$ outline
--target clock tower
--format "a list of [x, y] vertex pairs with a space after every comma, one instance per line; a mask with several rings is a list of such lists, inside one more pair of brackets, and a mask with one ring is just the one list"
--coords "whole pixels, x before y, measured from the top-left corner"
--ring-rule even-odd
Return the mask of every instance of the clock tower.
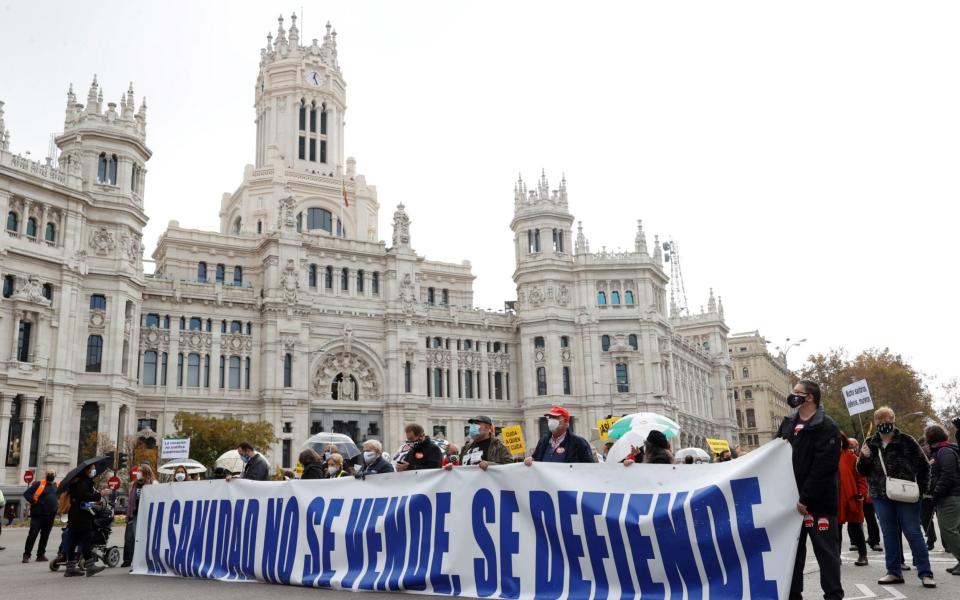
[[345, 109], [345, 84], [337, 60], [336, 31], [328, 24], [321, 44], [315, 38], [310, 45], [302, 45], [294, 13], [289, 30], [285, 31], [282, 16], [278, 19], [279, 25], [276, 36], [268, 34], [266, 47], [262, 49], [255, 93], [256, 123], [256, 167], [264, 166], [278, 159], [289, 169], [333, 176], [341, 176], [344, 164], [343, 145], [343, 116]]

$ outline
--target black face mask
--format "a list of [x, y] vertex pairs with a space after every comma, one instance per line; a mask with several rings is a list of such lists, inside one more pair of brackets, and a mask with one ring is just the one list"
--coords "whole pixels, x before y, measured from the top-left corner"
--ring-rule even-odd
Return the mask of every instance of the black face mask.
[[893, 433], [895, 427], [893, 423], [883, 422], [877, 425], [877, 431], [881, 434], [887, 435]]
[[55, 476], [53, 475], [50, 475], [46, 476], [46, 481], [48, 482], [52, 482], [55, 480]]
[[790, 394], [786, 400], [787, 404], [792, 408], [796, 408], [803, 404], [806, 399], [806, 395]]

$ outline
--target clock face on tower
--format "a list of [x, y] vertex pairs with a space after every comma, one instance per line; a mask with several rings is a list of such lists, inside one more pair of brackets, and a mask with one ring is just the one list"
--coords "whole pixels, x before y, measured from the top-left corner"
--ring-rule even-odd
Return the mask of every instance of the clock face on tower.
[[304, 77], [307, 84], [313, 86], [318, 87], [322, 86], [325, 80], [324, 76], [316, 70], [311, 69], [306, 72]]

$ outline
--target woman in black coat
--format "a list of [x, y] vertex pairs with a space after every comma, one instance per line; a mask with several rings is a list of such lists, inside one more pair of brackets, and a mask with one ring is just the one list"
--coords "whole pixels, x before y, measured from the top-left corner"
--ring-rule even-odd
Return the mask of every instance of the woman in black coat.
[[303, 471], [300, 478], [301, 480], [322, 479], [326, 478], [326, 464], [317, 452], [308, 448], [299, 454], [299, 461], [303, 466]]
[[66, 577], [83, 575], [84, 571], [80, 570], [77, 565], [77, 549], [81, 554], [84, 560], [84, 569], [88, 577], [102, 571], [105, 567], [96, 565], [96, 559], [93, 554], [91, 544], [94, 526], [93, 519], [93, 504], [101, 500], [101, 495], [96, 490], [93, 480], [97, 473], [95, 465], [91, 465], [77, 476], [70, 484], [68, 490], [71, 504], [68, 516], [68, 521], [72, 543], [68, 549]]

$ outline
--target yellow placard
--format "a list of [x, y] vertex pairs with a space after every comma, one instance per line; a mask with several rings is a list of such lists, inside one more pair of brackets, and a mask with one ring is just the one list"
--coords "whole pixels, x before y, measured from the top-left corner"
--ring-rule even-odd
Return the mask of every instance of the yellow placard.
[[727, 440], [706, 438], [706, 442], [710, 448], [712, 454], [719, 454], [725, 451], [729, 451], [730, 447]]
[[297, 463], [294, 470], [298, 475], [302, 475], [304, 469], [303, 465], [299, 462], [297, 462]]
[[511, 425], [500, 428], [503, 441], [510, 450], [513, 455], [523, 455], [525, 452], [525, 444], [521, 425]]
[[609, 439], [608, 435], [609, 431], [613, 424], [620, 420], [620, 417], [616, 417], [612, 418], [599, 420], [596, 422], [597, 428], [599, 432], [599, 439], [602, 441], [606, 441]]

